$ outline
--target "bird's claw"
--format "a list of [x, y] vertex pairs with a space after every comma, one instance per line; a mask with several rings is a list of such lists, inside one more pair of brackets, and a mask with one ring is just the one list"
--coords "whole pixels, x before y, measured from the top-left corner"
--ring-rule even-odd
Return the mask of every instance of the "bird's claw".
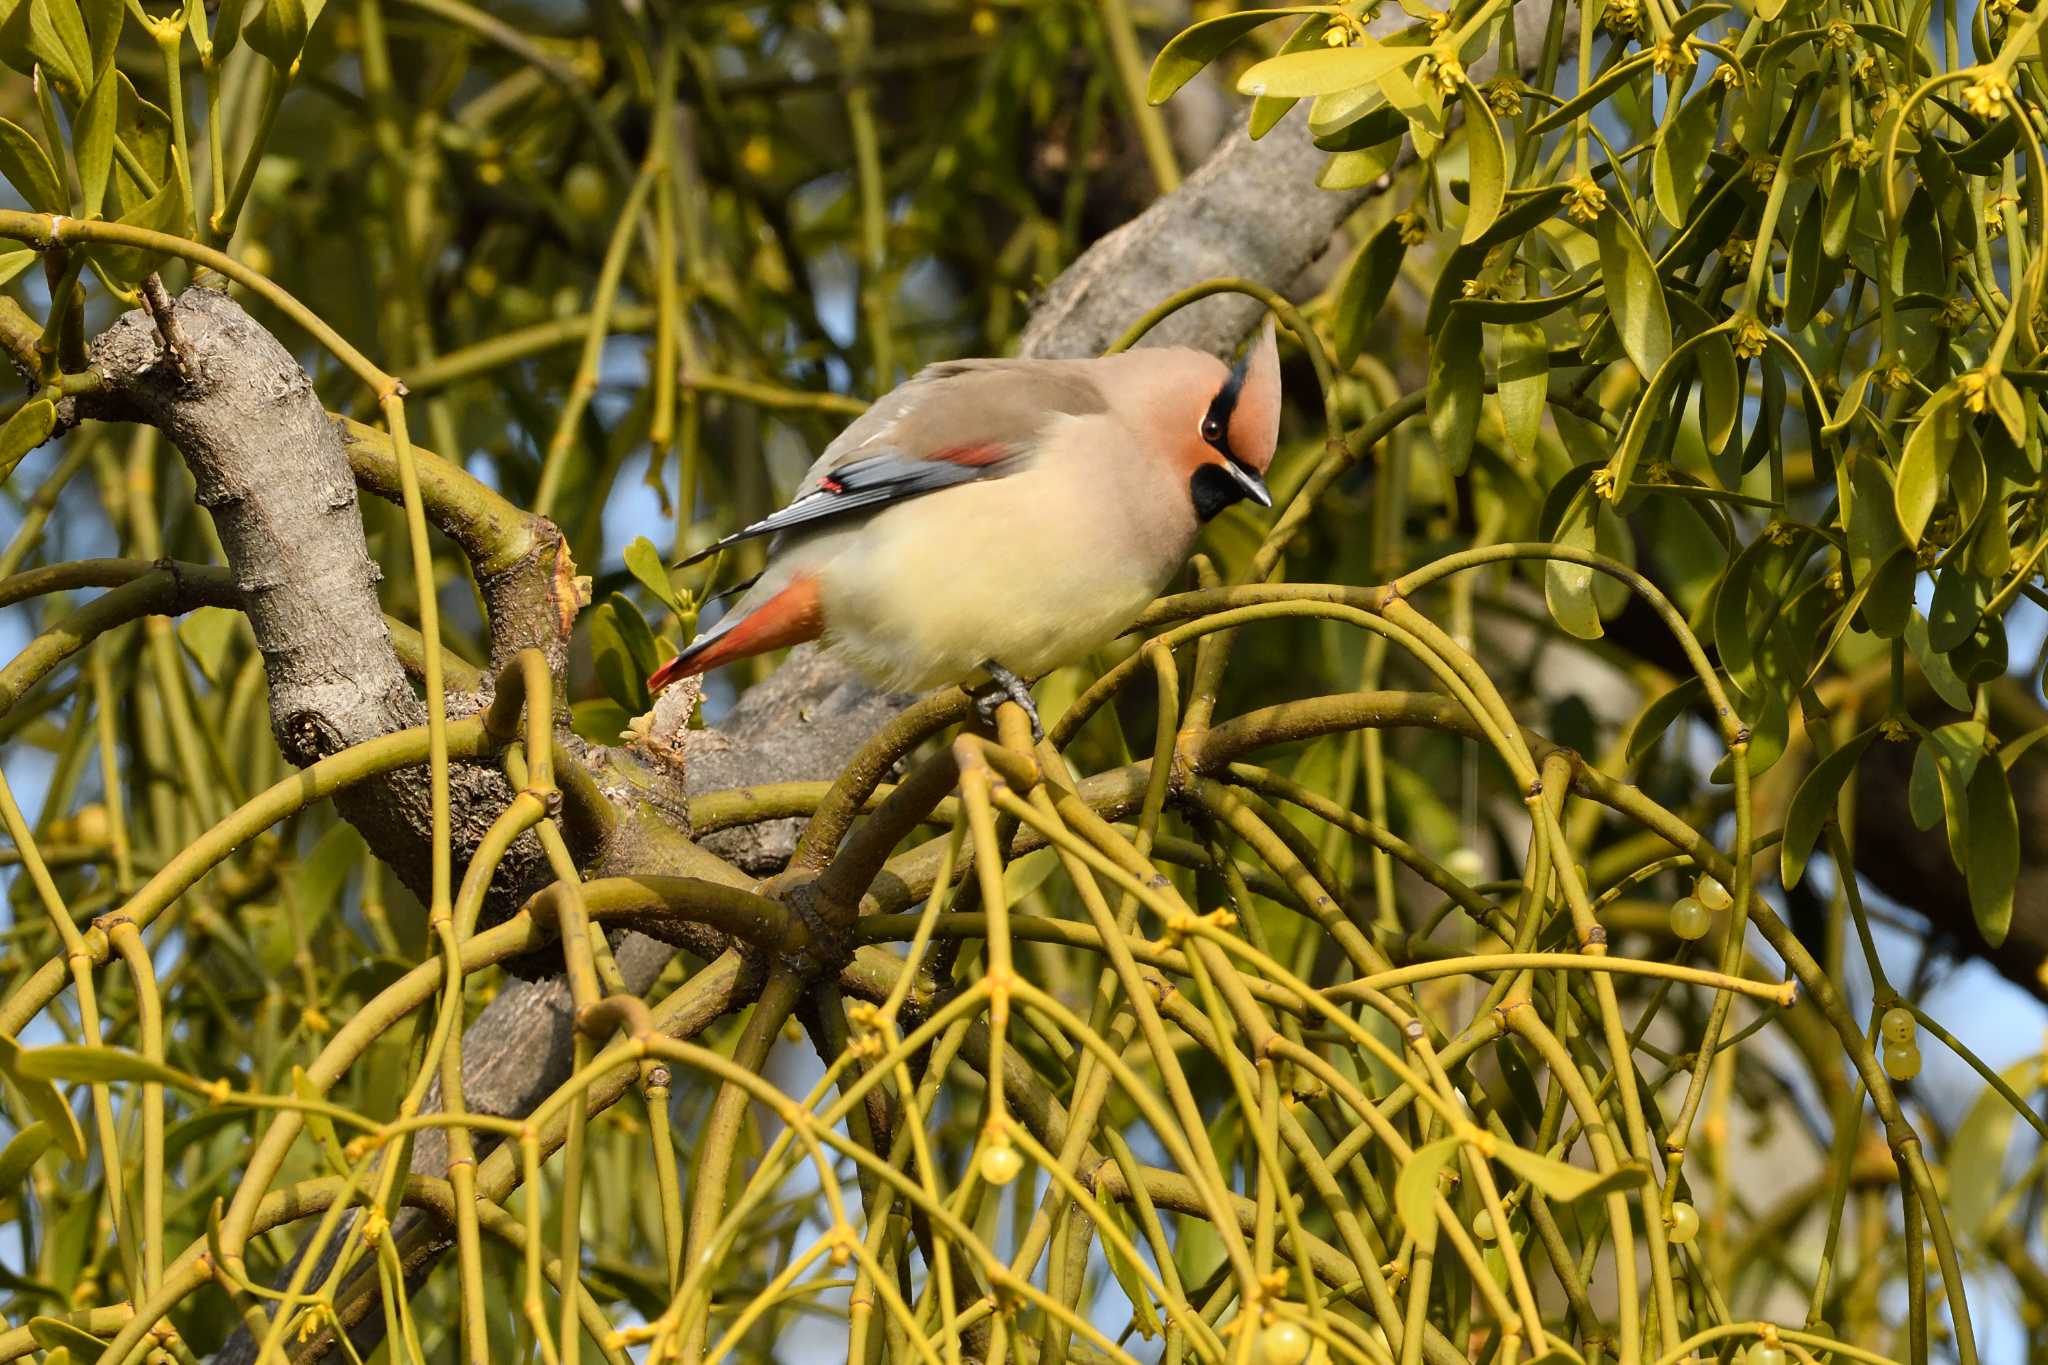
[[1014, 701], [1025, 713], [1029, 721], [1033, 742], [1044, 739], [1044, 732], [1034, 699], [1023, 679], [991, 660], [983, 666], [992, 679], [993, 687], [975, 697], [975, 709], [982, 720], [992, 731], [996, 726], [996, 713], [1004, 703]]

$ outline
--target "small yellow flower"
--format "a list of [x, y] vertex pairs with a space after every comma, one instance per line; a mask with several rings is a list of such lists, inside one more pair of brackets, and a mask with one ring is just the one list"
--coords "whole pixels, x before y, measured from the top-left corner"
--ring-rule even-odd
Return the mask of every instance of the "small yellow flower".
[[1882, 76], [1882, 70], [1875, 56], [1866, 54], [1852, 66], [1849, 73], [1851, 80], [1859, 84], [1870, 85], [1880, 83]]
[[1769, 345], [1769, 332], [1754, 315], [1740, 315], [1736, 324], [1732, 348], [1736, 356], [1742, 358], [1754, 358], [1763, 354]]
[[1669, 77], [1675, 78], [1690, 72], [1696, 62], [1690, 41], [1667, 36], [1656, 43], [1652, 50], [1652, 66], [1657, 73]]
[[1948, 300], [1937, 313], [1934, 320], [1938, 327], [1951, 332], [1964, 330], [1978, 309], [1975, 300], [1959, 295]]
[[1454, 54], [1446, 53], [1435, 57], [1432, 74], [1438, 89], [1446, 96], [1454, 95], [1468, 79], [1461, 63]]
[[1519, 82], [1505, 77], [1498, 77], [1483, 86], [1483, 94], [1489, 108], [1496, 116], [1511, 117], [1520, 115], [1523, 105]]
[[2003, 235], [2005, 227], [2005, 216], [2003, 210], [2008, 206], [2018, 206], [2020, 201], [2017, 196], [2000, 193], [1991, 197], [1986, 206], [1984, 221], [1984, 227], [1987, 237], [1995, 239]]
[[1768, 190], [1776, 176], [1779, 162], [1777, 158], [1768, 156], [1752, 157], [1747, 169], [1753, 186], [1760, 190]]
[[1605, 190], [1589, 177], [1580, 177], [1572, 182], [1565, 200], [1566, 214], [1575, 222], [1583, 225], [1593, 223], [1608, 207], [1608, 198]]
[[1740, 89], [1746, 84], [1745, 73], [1738, 67], [1731, 63], [1717, 67], [1713, 74], [1712, 79], [1728, 89]]
[[1798, 533], [1794, 528], [1780, 521], [1774, 520], [1764, 528], [1763, 536], [1772, 545], [1783, 547], [1794, 543]]
[[1615, 496], [1615, 475], [1611, 468], [1603, 467], [1593, 472], [1590, 479], [1590, 486], [1595, 496], [1611, 501]]
[[1978, 80], [1963, 87], [1963, 102], [1970, 112], [1984, 118], [1995, 118], [2001, 116], [2013, 101], [2013, 88], [2002, 74], [1987, 69]]
[[1825, 39], [1829, 47], [1839, 50], [1846, 51], [1855, 43], [1856, 34], [1853, 25], [1845, 19], [1837, 18], [1829, 23], [1825, 30]]
[[1902, 719], [1888, 716], [1879, 722], [1877, 729], [1879, 737], [1890, 743], [1902, 743], [1912, 738], [1912, 732]]
[[1747, 269], [1753, 258], [1755, 243], [1753, 239], [1732, 236], [1721, 249], [1721, 253], [1733, 270], [1742, 271]]
[[1901, 361], [1895, 359], [1889, 366], [1877, 375], [1875, 381], [1881, 390], [1887, 392], [1902, 392], [1912, 383], [1912, 374]]
[[1601, 26], [1617, 36], [1626, 37], [1640, 33], [1642, 26], [1642, 15], [1639, 0], [1607, 0], [1600, 20]]
[[1428, 239], [1428, 226], [1421, 212], [1412, 208], [1403, 211], [1396, 215], [1394, 220], [1398, 227], [1400, 239], [1404, 246], [1418, 246]]
[[1972, 371], [1959, 376], [1958, 385], [1966, 409], [1974, 414], [1988, 411], [1990, 406], [1989, 386], [1986, 375], [1981, 371]]
[[1873, 163], [1877, 158], [1875, 147], [1867, 137], [1859, 135], [1851, 138], [1836, 149], [1835, 155], [1841, 164], [1852, 169], [1860, 169]]
[[1332, 48], [1343, 48], [1351, 45], [1353, 40], [1349, 25], [1341, 19], [1334, 21], [1321, 37], [1325, 46]]
[[1493, 299], [1501, 296], [1500, 284], [1479, 278], [1474, 278], [1464, 282], [1461, 288], [1462, 297], [1470, 299]]

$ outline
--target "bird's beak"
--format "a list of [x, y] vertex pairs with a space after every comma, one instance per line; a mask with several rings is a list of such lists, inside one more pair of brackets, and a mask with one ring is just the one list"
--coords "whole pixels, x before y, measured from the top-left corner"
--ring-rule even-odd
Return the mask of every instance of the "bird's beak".
[[1225, 460], [1225, 467], [1230, 476], [1241, 486], [1247, 496], [1263, 507], [1271, 508], [1273, 504], [1271, 495], [1261, 477], [1249, 467], [1234, 460]]

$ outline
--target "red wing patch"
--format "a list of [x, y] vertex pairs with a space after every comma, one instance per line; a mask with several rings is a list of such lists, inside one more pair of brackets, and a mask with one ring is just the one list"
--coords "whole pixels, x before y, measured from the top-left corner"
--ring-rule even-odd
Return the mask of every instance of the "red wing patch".
[[679, 679], [706, 673], [727, 663], [818, 638], [824, 623], [816, 577], [803, 574], [729, 628], [685, 650], [658, 669], [648, 680], [649, 691], [656, 691]]
[[973, 468], [981, 468], [996, 464], [1012, 457], [1017, 452], [1013, 446], [996, 442], [987, 442], [945, 448], [931, 453], [927, 458], [936, 461]]

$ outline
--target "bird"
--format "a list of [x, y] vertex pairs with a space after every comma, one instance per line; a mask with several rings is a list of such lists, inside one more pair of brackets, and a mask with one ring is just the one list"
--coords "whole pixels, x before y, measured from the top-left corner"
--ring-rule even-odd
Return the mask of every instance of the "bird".
[[1022, 706], [1036, 739], [1044, 733], [1027, 682], [1090, 654], [1126, 630], [1185, 564], [1203, 525], [1238, 501], [1273, 506], [1265, 480], [1278, 440], [1282, 388], [1271, 316], [1234, 365], [1189, 347], [1140, 348], [1087, 360], [963, 359], [928, 365], [875, 403], [829, 444], [785, 506], [679, 562], [680, 569], [752, 538], [771, 536], [764, 569], [726, 613], [648, 678], [649, 693], [738, 660], [815, 639], [875, 685], [895, 691], [970, 684], [985, 723], [1005, 699]]

